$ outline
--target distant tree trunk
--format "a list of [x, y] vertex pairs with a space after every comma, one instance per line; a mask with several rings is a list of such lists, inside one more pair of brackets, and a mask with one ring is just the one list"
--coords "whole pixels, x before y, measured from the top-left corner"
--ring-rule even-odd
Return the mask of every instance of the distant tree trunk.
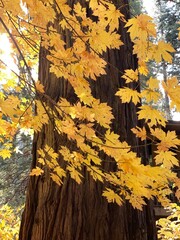
[[[103, 185], [98, 182], [94, 182], [84, 168], [84, 177], [82, 184], [78, 185], [75, 181], [68, 177], [64, 180], [64, 184], [60, 187], [50, 180], [49, 176], [31, 177], [28, 185], [25, 209], [22, 218], [19, 240], [156, 240], [156, 231], [153, 213], [153, 209], [150, 203], [140, 211], [134, 210], [130, 204], [126, 203], [121, 207], [115, 204], [109, 204], [102, 195]], [[113, 125], [114, 131], [119, 133], [122, 139], [126, 140], [131, 144], [137, 146], [138, 144], [137, 140], [129, 130], [137, 124], [136, 107], [132, 104], [121, 104], [118, 98], [113, 96], [119, 87], [123, 86], [124, 82], [120, 77], [120, 73], [112, 66], [116, 67], [121, 71], [128, 68], [136, 68], [137, 61], [132, 55], [132, 45], [129, 38], [121, 22], [120, 29], [124, 46], [119, 50], [110, 50], [104, 56], [111, 65], [107, 65], [107, 75], [100, 78], [95, 82], [91, 83], [93, 95], [101, 100], [101, 102], [106, 102], [112, 107], [115, 118]], [[66, 81], [59, 79], [49, 72], [49, 63], [46, 59], [47, 51], [41, 47], [40, 53], [39, 74], [39, 78], [45, 87], [46, 93], [56, 101], [61, 97], [67, 98], [68, 100], [73, 102], [75, 98], [72, 88]], [[53, 131], [53, 125], [50, 124], [43, 127], [42, 131], [34, 135], [34, 139], [32, 168], [36, 166], [37, 156], [37, 150], [47, 144], [55, 149], [60, 145], [66, 141], [66, 140]], [[114, 0], [115, 3], [119, 5], [128, 19], [129, 16], [128, 4], [127, 0]], [[144, 161], [146, 161], [146, 150], [137, 148], [138, 154], [144, 157]], [[69, 0], [70, 5], [74, 5], [74, 1]], [[81, 1], [85, 3], [85, 0]]]
[[[164, 105], [165, 115], [167, 119], [167, 120], [171, 120], [172, 119], [172, 115], [171, 113], [170, 106], [169, 98], [166, 92], [165, 94], [165, 100]], [[162, 64], [162, 70], [163, 80], [166, 84], [168, 79], [167, 74], [167, 67], [165, 61], [163, 61]]]

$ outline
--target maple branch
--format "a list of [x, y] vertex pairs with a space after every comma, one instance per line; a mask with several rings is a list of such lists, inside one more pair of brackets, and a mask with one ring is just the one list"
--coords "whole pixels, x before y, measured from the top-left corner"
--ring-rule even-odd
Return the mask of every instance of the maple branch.
[[97, 55], [104, 60], [107, 64], [115, 69], [115, 70], [121, 74], [123, 74], [123, 72], [118, 69], [120, 68], [118, 68], [105, 59], [103, 55], [97, 52], [96, 50], [91, 47], [89, 43], [88, 43], [84, 40], [83, 39], [74, 28], [69, 22], [63, 13], [59, 5], [56, 0], [54, 0], [55, 3], [58, 8], [58, 9], [66, 22], [71, 28], [72, 30], [79, 38], [83, 43]]
[[[40, 45], [39, 47], [36, 42], [31, 39], [30, 40], [35, 44], [33, 45], [29, 40], [29, 38], [28, 38], [21, 32], [20, 31], [16, 26], [13, 19], [8, 12], [7, 12], [9, 19], [16, 30], [19, 34], [20, 36], [34, 52], [39, 53], [39, 49]], [[31, 32], [30, 34], [32, 34]]]
[[4, 65], [16, 76], [26, 84], [30, 87], [25, 90], [28, 90], [29, 94], [30, 93], [34, 92], [30, 89], [33, 88], [34, 88], [32, 84], [30, 83], [28, 83], [30, 82], [26, 80], [12, 69], [1, 59], [0, 58], [0, 62]]
[[10, 37], [19, 53], [27, 69], [29, 76], [31, 79], [34, 85], [35, 85], [35, 81], [32, 76], [31, 72], [27, 63], [24, 57], [24, 56], [21, 51], [16, 41], [6, 25], [1, 17], [0, 16], [0, 21]]

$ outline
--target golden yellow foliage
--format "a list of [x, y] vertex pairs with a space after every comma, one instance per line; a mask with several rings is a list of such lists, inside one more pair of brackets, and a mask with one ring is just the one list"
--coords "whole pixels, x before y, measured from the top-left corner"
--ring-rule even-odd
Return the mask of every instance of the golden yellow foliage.
[[166, 209], [166, 210], [169, 214], [170, 215], [166, 218], [162, 218], [157, 221], [157, 226], [159, 227], [158, 234], [158, 239], [161, 240], [169, 240], [171, 239], [176, 240], [176, 239], [178, 240], [180, 235], [180, 208], [177, 204], [173, 203], [174, 204], [170, 204]]
[[[11, 156], [12, 147], [4, 144], [11, 141], [20, 128], [29, 129], [37, 133], [50, 126], [52, 131], [66, 138], [70, 147], [62, 145], [55, 149], [47, 144], [43, 147], [37, 150], [37, 166], [31, 170], [30, 175], [35, 177], [46, 173], [58, 185], [63, 184], [63, 180], [69, 174], [78, 184], [83, 181], [83, 169], [86, 168], [89, 174], [95, 181], [108, 182], [109, 187], [104, 190], [103, 195], [108, 201], [122, 205], [124, 200], [128, 200], [134, 208], [142, 210], [145, 200], [155, 197], [164, 205], [169, 201], [164, 197], [170, 193], [169, 182], [175, 183], [179, 187], [176, 175], [170, 169], [175, 165], [179, 165], [172, 148], [176, 149], [180, 142], [173, 131], [165, 133], [161, 128], [166, 126], [166, 120], [163, 113], [153, 107], [148, 103], [157, 102], [161, 96], [158, 92], [159, 86], [158, 80], [150, 77], [142, 92], [138, 76], [143, 75], [147, 76], [149, 72], [147, 65], [149, 60], [159, 62], [163, 61], [172, 62], [172, 55], [174, 49], [171, 45], [161, 40], [156, 40], [156, 29], [152, 17], [142, 14], [126, 21], [123, 15], [115, 5], [109, 1], [88, 0], [87, 4], [91, 8], [92, 14], [98, 21], [93, 21], [87, 14], [86, 10], [80, 2], [75, 3], [72, 9], [65, 0], [31, 0], [15, 1], [13, 8], [11, 0], [4, 0], [3, 5], [0, 9], [1, 23], [6, 25], [1, 29], [2, 33], [6, 31], [14, 44], [13, 51], [21, 57], [20, 66], [26, 68], [27, 73], [14, 74], [2, 86], [3, 91], [0, 95], [0, 142], [3, 146], [0, 150], [0, 156], [5, 159]], [[133, 43], [133, 53], [137, 56], [139, 65], [137, 69], [127, 69], [121, 73], [121, 81], [126, 84], [122, 87], [119, 83], [113, 89], [115, 95], [119, 97], [122, 104], [131, 104], [140, 105], [144, 97], [149, 105], [138, 106], [137, 115], [138, 119], [144, 121], [145, 127], [134, 126], [132, 132], [143, 141], [147, 139], [150, 133], [156, 140], [157, 149], [155, 159], [157, 166], [143, 165], [139, 156], [132, 150], [139, 146], [131, 146], [125, 141], [121, 141], [121, 136], [112, 130], [112, 125], [114, 118], [112, 109], [107, 102], [102, 102], [93, 95], [91, 83], [106, 74], [107, 67], [110, 63], [106, 62], [102, 55], [111, 49], [119, 49], [124, 44], [118, 31], [120, 20], [125, 25]], [[42, 82], [33, 80], [31, 69], [36, 67], [40, 46], [48, 53], [47, 59], [40, 59], [44, 61], [48, 61], [51, 75], [54, 82], [54, 75], [60, 82], [62, 78], [67, 82], [67, 86], [72, 88], [76, 96], [76, 102], [72, 103], [66, 99], [61, 98], [56, 100], [48, 94], [51, 86], [51, 80], [43, 79]], [[180, 111], [180, 102], [179, 98], [180, 88], [177, 78], [173, 77], [162, 84], [171, 101], [171, 106]], [[107, 159], [114, 164], [114, 171], [108, 172], [102, 167]], [[29, 95], [26, 100], [22, 95], [24, 89], [28, 90]], [[63, 32], [68, 32], [70, 37], [66, 43]], [[0, 78], [4, 80], [4, 68]], [[47, 82], [47, 87], [42, 86], [43, 81]], [[57, 32], [57, 26], [62, 30]], [[98, 132], [99, 127], [102, 131]], [[61, 165], [63, 159], [63, 168]]]
[[171, 108], [175, 107], [178, 112], [180, 112], [180, 100], [179, 96], [180, 92], [180, 87], [177, 77], [173, 77], [169, 79], [168, 79], [166, 83], [164, 82], [163, 81], [162, 85], [165, 91], [168, 95], [169, 96], [171, 101], [170, 104]]
[[38, 176], [40, 175], [45, 172], [41, 169], [42, 168], [37, 167], [31, 170], [33, 171], [30, 172], [30, 176], [35, 176], [33, 175]]
[[20, 219], [18, 216], [18, 211], [19, 213], [20, 209], [13, 210], [10, 206], [6, 205], [4, 205], [0, 207], [0, 239], [6, 240], [10, 240], [15, 239], [13, 240], [18, 240], [19, 232], [20, 223]]
[[128, 88], [121, 88], [121, 90], [120, 88], [118, 92], [117, 90], [116, 96], [119, 96], [122, 101], [122, 103], [129, 103], [131, 101], [136, 105], [139, 101], [140, 103], [140, 99], [141, 95], [137, 90], [135, 90]]

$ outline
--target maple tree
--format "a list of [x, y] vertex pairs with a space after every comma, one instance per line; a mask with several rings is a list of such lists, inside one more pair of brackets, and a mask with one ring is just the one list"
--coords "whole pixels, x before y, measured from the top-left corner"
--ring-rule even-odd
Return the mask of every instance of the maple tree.
[[[20, 56], [22, 65], [27, 69], [22, 75], [12, 70], [12, 76], [1, 85], [7, 94], [2, 92], [0, 96], [0, 139], [1, 143], [0, 156], [5, 159], [11, 156], [13, 149], [12, 141], [19, 129], [34, 130], [33, 155], [32, 168], [27, 193], [26, 204], [22, 219], [19, 239], [104, 239], [156, 239], [152, 205], [152, 201], [155, 197], [164, 207], [170, 203], [168, 196], [171, 192], [170, 181], [178, 190], [179, 184], [177, 176], [172, 170], [172, 166], [180, 166], [175, 152], [180, 142], [174, 131], [165, 132], [162, 128], [167, 124], [163, 113], [147, 104], [160, 98], [157, 79], [150, 78], [144, 90], [140, 91], [139, 75], [147, 76], [148, 72], [147, 64], [149, 60], [159, 62], [163, 61], [172, 62], [172, 54], [175, 50], [171, 45], [163, 41], [154, 41], [156, 34], [155, 25], [151, 17], [141, 14], [136, 17], [129, 19], [128, 1], [115, 2], [94, 0], [75, 2], [63, 0], [36, 0], [14, 1], [14, 5], [8, 0], [3, 0], [0, 9], [1, 32], [5, 32], [12, 43], [13, 53]], [[180, 104], [178, 96], [180, 89], [177, 78], [172, 76], [163, 86], [171, 101], [171, 106], [180, 111]], [[157, 147], [155, 158], [156, 166], [151, 166], [148, 161], [147, 150], [147, 138], [151, 140]], [[39, 55], [39, 72], [36, 80], [32, 75], [32, 69], [37, 63], [37, 55]], [[24, 99], [20, 93], [26, 88], [31, 97]], [[1, 60], [1, 69], [8, 68]], [[146, 99], [146, 105], [141, 105], [142, 98]], [[179, 197], [179, 190], [175, 195]], [[93, 227], [92, 221], [96, 223]]]

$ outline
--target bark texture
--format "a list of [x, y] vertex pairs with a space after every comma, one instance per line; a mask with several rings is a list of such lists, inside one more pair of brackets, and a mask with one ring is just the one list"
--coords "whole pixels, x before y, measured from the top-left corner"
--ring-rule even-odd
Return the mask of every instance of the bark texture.
[[[115, 204], [109, 204], [102, 196], [103, 187], [101, 183], [95, 183], [84, 169], [84, 179], [81, 185], [76, 184], [73, 180], [68, 177], [64, 180], [64, 184], [60, 187], [51, 181], [47, 172], [44, 176], [30, 178], [27, 193], [25, 209], [22, 218], [19, 240], [156, 240], [156, 232], [152, 206], [149, 202], [142, 212], [135, 210], [126, 202], [121, 208]], [[91, 83], [93, 95], [97, 98], [101, 99], [101, 102], [107, 102], [112, 107], [115, 118], [113, 125], [114, 131], [119, 133], [122, 139], [126, 140], [131, 144], [137, 146], [138, 144], [137, 140], [131, 133], [130, 129], [137, 124], [136, 109], [133, 104], [121, 104], [118, 98], [113, 96], [119, 87], [123, 86], [124, 82], [120, 77], [120, 73], [114, 67], [115, 65], [122, 73], [124, 69], [136, 67], [136, 60], [132, 55], [132, 45], [128, 36], [121, 23], [120, 30], [124, 44], [120, 50], [112, 51], [108, 51], [105, 56], [106, 60], [111, 64], [107, 66], [107, 75], [100, 78], [95, 83]], [[62, 96], [73, 102], [75, 98], [72, 88], [67, 82], [61, 79], [57, 79], [54, 75], [49, 73], [49, 63], [46, 59], [47, 51], [41, 48], [40, 55], [39, 78], [45, 87], [46, 93], [56, 101]], [[55, 149], [60, 145], [67, 142], [65, 138], [56, 134], [53, 130], [53, 125], [43, 126], [42, 131], [35, 135], [33, 147], [33, 157], [32, 168], [35, 167], [37, 159], [37, 149], [42, 147], [47, 144]], [[129, 18], [128, 3], [126, 0], [113, 0], [117, 5], [122, 8], [126, 17]], [[137, 150], [146, 160], [145, 151], [137, 148]], [[70, 5], [73, 5], [75, 1], [69, 0]], [[107, 165], [106, 168], [112, 168], [113, 166]], [[69, 41], [67, 35], [66, 40]]]

